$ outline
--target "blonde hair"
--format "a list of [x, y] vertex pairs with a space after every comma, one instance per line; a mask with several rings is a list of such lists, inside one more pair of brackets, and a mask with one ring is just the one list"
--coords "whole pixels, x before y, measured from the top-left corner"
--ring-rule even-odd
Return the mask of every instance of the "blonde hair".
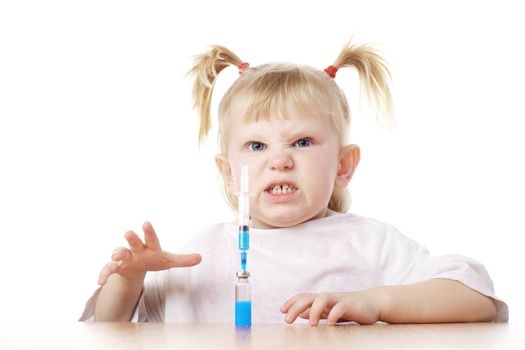
[[[221, 152], [227, 153], [230, 127], [230, 114], [235, 106], [244, 112], [243, 118], [246, 122], [255, 121], [277, 115], [287, 118], [286, 108], [291, 104], [298, 111], [318, 112], [329, 117], [333, 125], [339, 133], [341, 145], [346, 141], [350, 120], [350, 110], [344, 93], [328, 73], [308, 66], [286, 63], [269, 63], [244, 70], [224, 95], [219, 105], [219, 141]], [[338, 69], [345, 67], [354, 67], [358, 72], [361, 83], [361, 90], [378, 113], [389, 124], [393, 124], [392, 101], [389, 85], [390, 73], [382, 57], [372, 48], [366, 45], [355, 46], [348, 42], [342, 49], [338, 57], [332, 65]], [[205, 139], [211, 127], [210, 108], [213, 88], [219, 73], [228, 66], [238, 67], [243, 61], [235, 54], [224, 46], [213, 45], [203, 54], [196, 56], [194, 64], [189, 73], [194, 76], [193, 99], [200, 118], [199, 145]], [[339, 212], [347, 212], [349, 205], [349, 197], [346, 189], [335, 188], [328, 204], [329, 209]], [[237, 209], [237, 198], [226, 191], [224, 185], [223, 190], [228, 203], [233, 209]]]

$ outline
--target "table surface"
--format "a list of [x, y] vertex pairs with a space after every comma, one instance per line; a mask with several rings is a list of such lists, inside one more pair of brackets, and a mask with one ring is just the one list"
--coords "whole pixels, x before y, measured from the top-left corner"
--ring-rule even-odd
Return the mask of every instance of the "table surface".
[[350, 324], [331, 326], [322, 325], [315, 327], [304, 325], [253, 325], [251, 329], [237, 329], [231, 324], [186, 324], [164, 323], [99, 323], [77, 322], [0, 321], [0, 349], [10, 350], [21, 349], [153, 349], [299, 349], [484, 349], [525, 349], [525, 329], [522, 325], [501, 323], [440, 324], [404, 325], [377, 324], [369, 326]]

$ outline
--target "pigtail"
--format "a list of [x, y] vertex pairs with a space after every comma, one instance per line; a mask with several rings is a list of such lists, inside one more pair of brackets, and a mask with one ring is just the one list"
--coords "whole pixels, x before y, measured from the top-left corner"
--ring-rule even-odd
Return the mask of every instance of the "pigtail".
[[194, 76], [193, 97], [193, 108], [197, 110], [200, 118], [199, 145], [205, 139], [211, 127], [211, 122], [210, 111], [212, 91], [218, 75], [223, 69], [231, 65], [238, 66], [241, 64], [240, 58], [232, 52], [226, 48], [218, 45], [210, 45], [208, 51], [195, 57], [194, 64], [188, 74]]
[[371, 103], [374, 110], [384, 117], [384, 121], [391, 127], [394, 123], [393, 104], [389, 85], [389, 81], [391, 77], [389, 70], [383, 58], [372, 48], [366, 45], [355, 46], [348, 42], [343, 48], [333, 65], [335, 68], [348, 67], [354, 67], [358, 72], [361, 83], [361, 90]]

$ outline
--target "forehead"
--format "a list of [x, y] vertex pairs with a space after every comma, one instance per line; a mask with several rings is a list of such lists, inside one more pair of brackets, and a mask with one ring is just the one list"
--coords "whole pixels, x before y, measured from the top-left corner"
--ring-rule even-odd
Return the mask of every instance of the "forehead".
[[260, 132], [290, 133], [290, 132], [309, 129], [323, 131], [334, 129], [331, 121], [328, 116], [318, 112], [300, 111], [293, 109], [288, 109], [284, 111], [278, 111], [261, 116], [258, 118], [247, 118], [240, 113], [231, 116], [234, 118], [231, 125], [232, 131], [238, 130]]
[[[308, 99], [306, 95], [301, 98], [274, 98], [271, 102], [259, 103], [252, 104], [249, 98], [244, 102], [237, 103], [235, 110], [240, 115], [243, 122], [249, 122], [265, 120], [304, 120], [321, 119], [324, 121], [329, 121], [329, 115], [333, 114], [332, 101], [321, 101], [320, 97]], [[324, 99], [329, 100], [325, 96]]]

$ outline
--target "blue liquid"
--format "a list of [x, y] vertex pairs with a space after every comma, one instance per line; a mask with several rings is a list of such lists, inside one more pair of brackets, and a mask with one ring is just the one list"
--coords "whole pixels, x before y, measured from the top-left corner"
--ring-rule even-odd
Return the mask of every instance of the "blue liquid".
[[246, 270], [247, 254], [246, 252], [241, 252], [241, 267], [242, 271], [245, 271]]
[[236, 301], [235, 304], [235, 326], [238, 327], [251, 327], [251, 301]]
[[249, 249], [249, 227], [245, 225], [240, 227], [239, 228], [239, 238], [238, 236], [239, 241], [238, 242], [239, 250], [244, 250], [244, 251]]

